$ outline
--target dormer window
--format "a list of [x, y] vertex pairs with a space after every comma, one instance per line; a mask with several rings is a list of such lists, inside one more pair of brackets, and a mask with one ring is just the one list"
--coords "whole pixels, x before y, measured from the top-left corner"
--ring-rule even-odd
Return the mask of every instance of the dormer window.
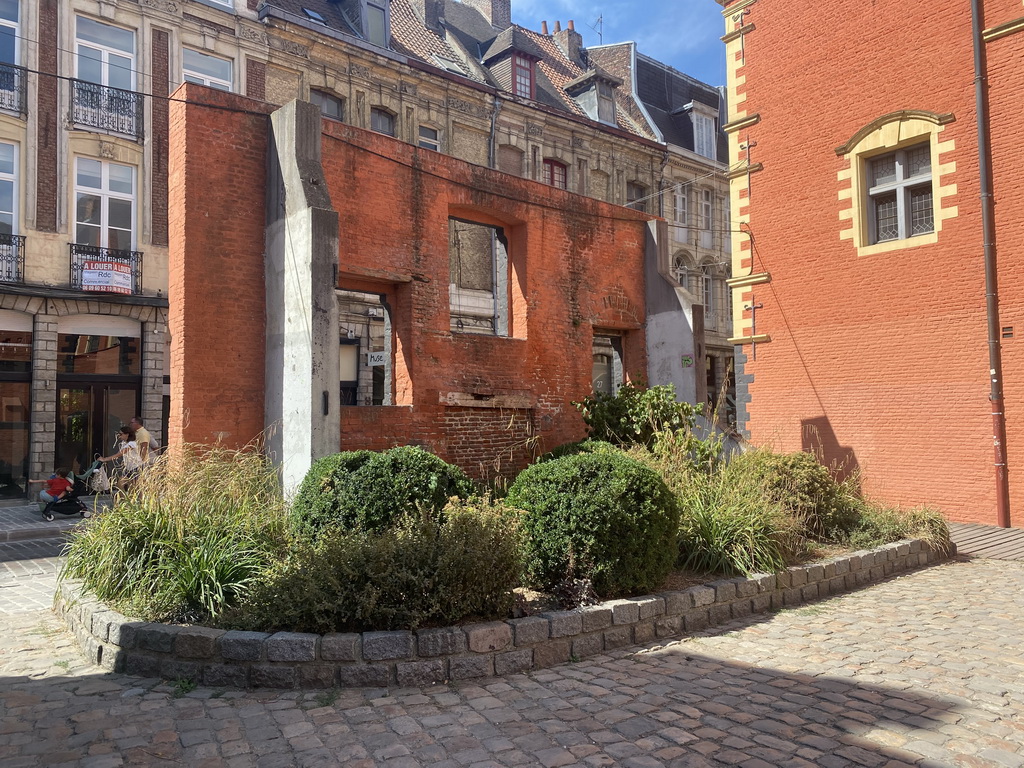
[[699, 102], [694, 101], [682, 108], [690, 113], [693, 127], [694, 143], [693, 149], [696, 154], [713, 160], [717, 158], [717, 127], [718, 109]]
[[388, 47], [388, 41], [387, 6], [385, 2], [366, 2], [365, 25], [364, 29], [367, 40], [372, 43], [381, 47]]
[[593, 68], [564, 86], [566, 91], [586, 114], [591, 119], [607, 125], [617, 126], [615, 93], [617, 87], [621, 85], [621, 81], [600, 68]]
[[339, 8], [346, 23], [353, 33], [373, 44], [385, 48], [389, 47], [390, 39], [390, 25], [389, 4], [388, 0], [334, 0]]
[[514, 93], [521, 98], [534, 99], [534, 63], [531, 59], [519, 53], [515, 53], [513, 57], [513, 81]]
[[613, 88], [610, 84], [602, 82], [597, 83], [598, 109], [598, 120], [603, 123], [615, 125], [616, 121], [616, 113]]

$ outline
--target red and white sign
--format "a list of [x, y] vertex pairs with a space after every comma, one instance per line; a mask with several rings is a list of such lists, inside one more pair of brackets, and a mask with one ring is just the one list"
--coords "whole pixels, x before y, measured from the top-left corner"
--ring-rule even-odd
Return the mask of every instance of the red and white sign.
[[96, 291], [132, 294], [132, 273], [130, 264], [111, 261], [84, 261], [82, 272], [82, 289], [86, 291]]

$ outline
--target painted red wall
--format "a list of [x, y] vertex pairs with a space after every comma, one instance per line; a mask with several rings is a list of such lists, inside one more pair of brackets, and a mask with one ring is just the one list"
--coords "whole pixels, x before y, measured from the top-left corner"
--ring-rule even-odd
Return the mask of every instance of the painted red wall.
[[[973, 74], [970, 3], [946, 1], [935, 3], [853, 3], [830, 0], [809, 6], [780, 0], [760, 0], [748, 8], [741, 77], [747, 115], [760, 114], [760, 122], [739, 132], [742, 141], [755, 142], [750, 159], [765, 169], [752, 175], [747, 209], [754, 242], [752, 271], [771, 273], [771, 282], [745, 290], [741, 301], [761, 303], [755, 332], [771, 335], [771, 342], [759, 345], [755, 362], [748, 344], [743, 374], [749, 377], [748, 427], [752, 441], [785, 450], [820, 449], [826, 460], [861, 470], [866, 494], [901, 505], [935, 504], [953, 520], [995, 523], [995, 496]], [[843, 185], [836, 176], [848, 163], [834, 152], [860, 129], [885, 114], [907, 109], [954, 114], [939, 141], [955, 141], [955, 173], [941, 176], [940, 184], [956, 184], [957, 217], [944, 222], [937, 243], [859, 257], [851, 240], [840, 240]], [[1024, 181], [1024, 167], [1015, 160], [1023, 128], [1017, 113], [1024, 86], [1020, 66], [1023, 34], [989, 44], [995, 166], [1004, 325], [1017, 325], [1021, 336], [1020, 221], [1019, 188]], [[1021, 426], [1024, 368], [1017, 338], [1004, 344], [1011, 483], [1017, 525], [1024, 519], [1024, 431]], [[1022, 16], [1022, 7], [1014, 0], [988, 0], [988, 27]]]
[[[584, 426], [571, 402], [591, 392], [593, 329], [623, 332], [625, 366], [631, 379], [646, 372], [643, 262], [649, 216], [484, 168], [341, 123], [323, 121], [323, 163], [333, 205], [339, 214], [339, 287], [383, 293], [390, 307], [394, 336], [394, 406], [343, 408], [342, 449], [420, 444], [479, 477], [494, 477], [520, 468], [534, 453], [583, 436]], [[267, 121], [261, 103], [189, 87], [178, 96], [220, 99], [223, 111], [172, 102], [171, 226], [172, 438], [204, 442], [220, 437], [239, 445], [257, 435], [263, 427], [264, 304], [263, 300], [264, 200]], [[453, 215], [503, 227], [510, 241], [510, 338], [451, 333], [449, 329], [448, 217]]]

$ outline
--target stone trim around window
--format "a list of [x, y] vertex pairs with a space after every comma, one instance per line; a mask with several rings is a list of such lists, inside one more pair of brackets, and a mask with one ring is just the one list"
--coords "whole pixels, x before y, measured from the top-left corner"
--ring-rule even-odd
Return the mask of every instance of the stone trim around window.
[[[852, 242], [858, 256], [867, 256], [930, 244], [937, 242], [945, 221], [957, 217], [959, 208], [951, 203], [958, 186], [949, 179], [957, 170], [952, 154], [956, 144], [953, 140], [943, 141], [941, 137], [946, 125], [953, 120], [953, 116], [921, 111], [906, 110], [882, 116], [858, 131], [846, 144], [836, 149], [836, 154], [845, 159], [845, 166], [837, 173], [839, 210], [839, 240]], [[930, 143], [931, 157], [934, 231], [927, 234], [876, 243], [870, 241], [868, 186], [869, 162], [872, 158], [926, 142]]]
[[326, 634], [234, 631], [146, 622], [126, 617], [82, 595], [80, 583], [68, 580], [59, 585], [54, 606], [72, 632], [89, 663], [117, 673], [172, 680], [185, 678], [210, 687], [295, 689], [300, 688], [425, 686], [440, 682], [522, 673], [628, 647], [700, 633], [718, 625], [804, 604], [878, 582], [900, 573], [938, 563], [956, 554], [937, 551], [921, 540], [907, 540], [771, 574], [719, 580], [684, 590], [610, 601], [569, 611], [556, 611], [514, 619], [433, 629]]

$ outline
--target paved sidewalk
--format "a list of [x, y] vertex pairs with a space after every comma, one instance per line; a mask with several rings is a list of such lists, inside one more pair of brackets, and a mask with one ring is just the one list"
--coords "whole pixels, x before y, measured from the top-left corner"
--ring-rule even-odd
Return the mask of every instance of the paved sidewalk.
[[[63, 537], [68, 531], [81, 522], [83, 518], [77, 515], [57, 515], [53, 522], [42, 519], [40, 504], [33, 502], [14, 506], [0, 506], [0, 543], [7, 542], [58, 537]], [[83, 501], [92, 509], [102, 509], [111, 503], [109, 496], [82, 496]]]
[[[503, 766], [624, 766], [634, 768], [693, 766], [1023, 766], [1024, 750], [1024, 564], [971, 559], [926, 569], [857, 592], [791, 611], [733, 623], [691, 639], [610, 654], [530, 674], [423, 689], [288, 692], [191, 689], [187, 683], [132, 679], [84, 665], [72, 639], [50, 612], [27, 608], [0, 616], [0, 766], [297, 766], [493, 768]], [[25, 577], [7, 581], [36, 586], [52, 576]]]

